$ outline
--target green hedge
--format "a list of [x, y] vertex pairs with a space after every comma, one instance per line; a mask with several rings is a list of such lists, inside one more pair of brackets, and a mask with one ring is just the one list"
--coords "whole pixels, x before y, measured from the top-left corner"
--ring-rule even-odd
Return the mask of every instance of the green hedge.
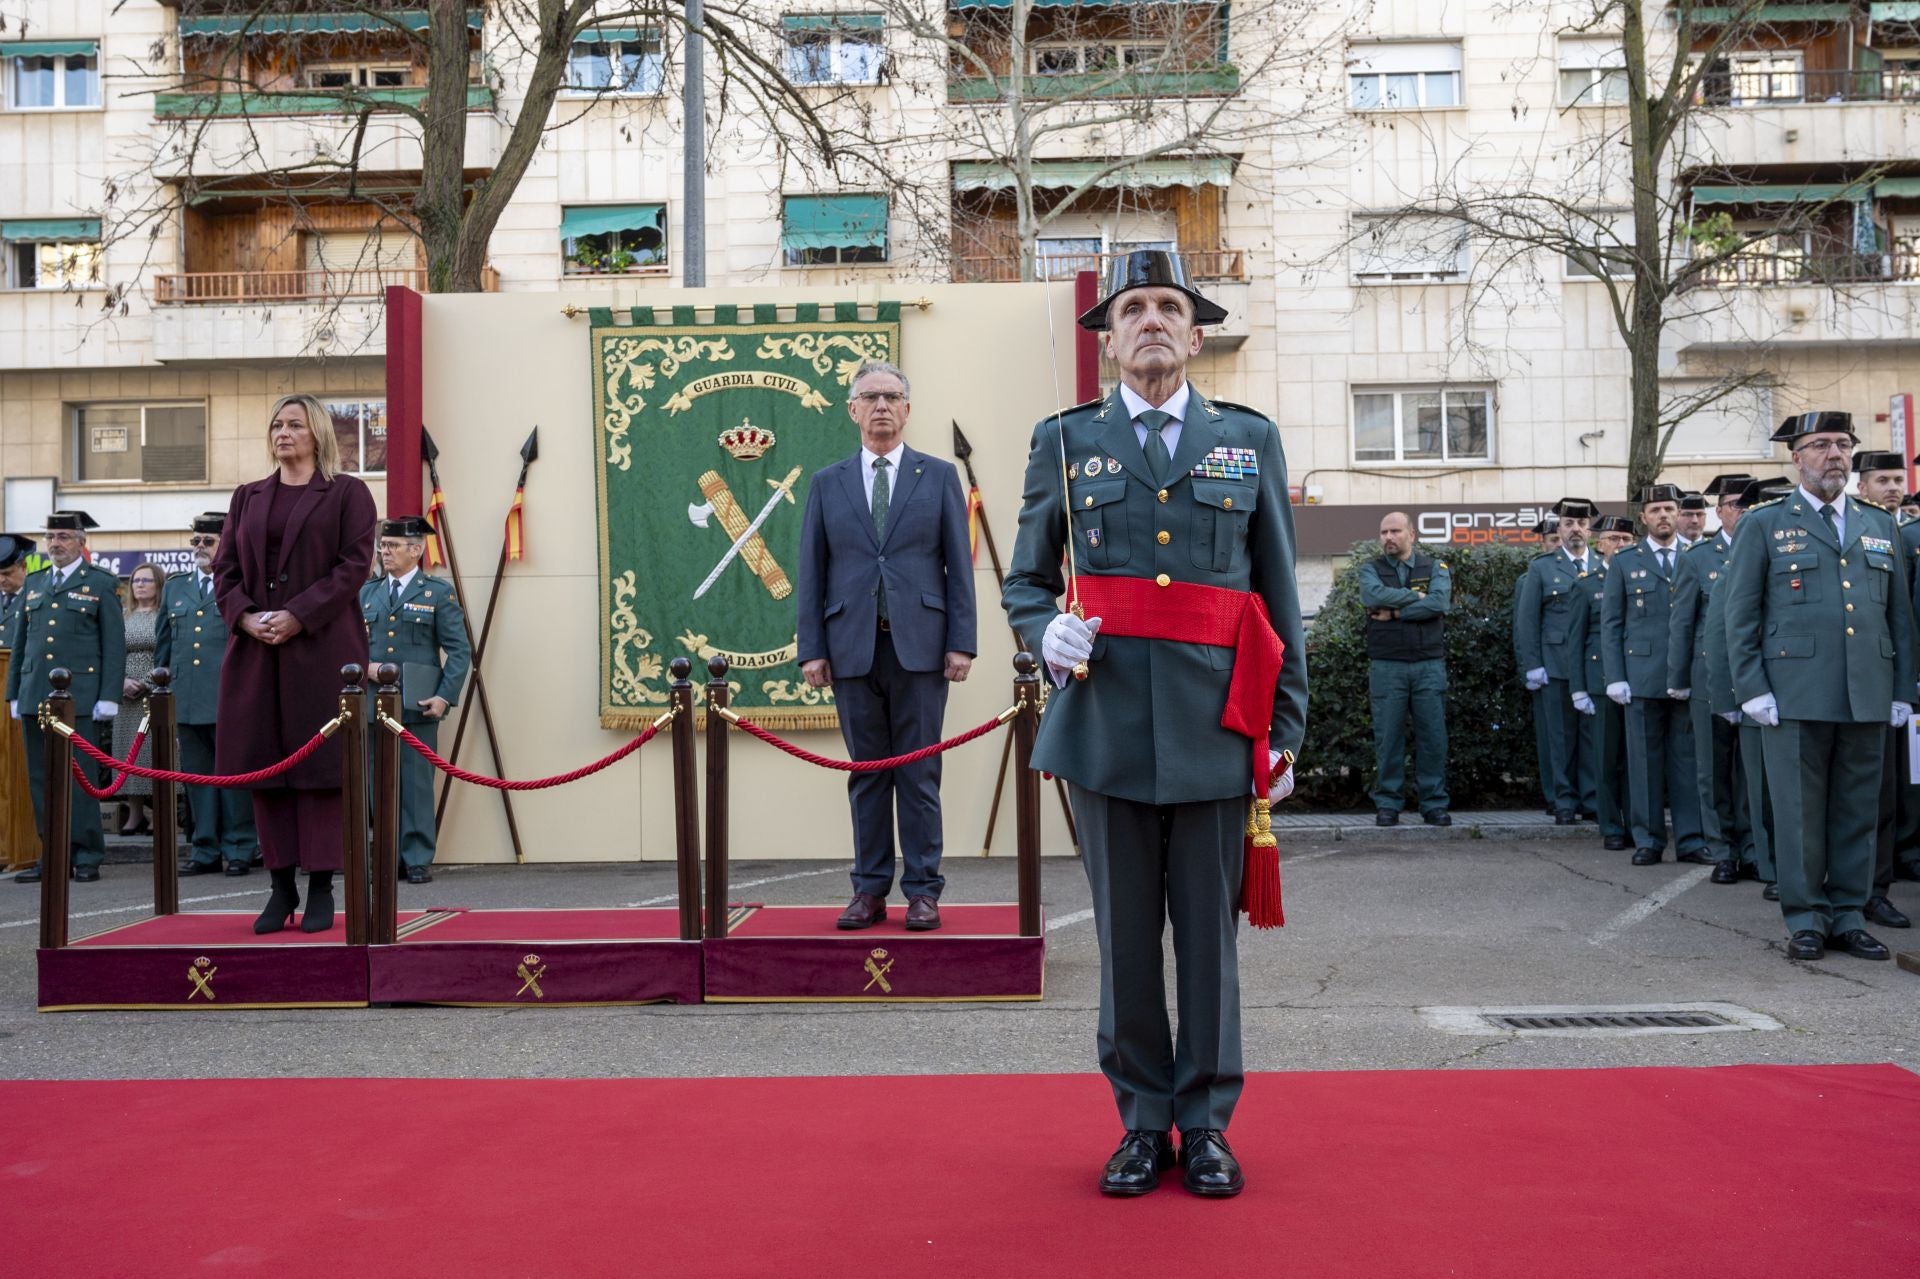
[[[1533, 552], [1519, 547], [1492, 545], [1480, 547], [1421, 548], [1449, 565], [1452, 582], [1452, 607], [1445, 624], [1449, 685], [1447, 711], [1449, 746], [1447, 781], [1455, 809], [1537, 808], [1540, 792], [1528, 693], [1515, 671], [1510, 631], [1514, 588]], [[1308, 631], [1310, 698], [1306, 736], [1297, 793], [1302, 804], [1323, 809], [1370, 808], [1374, 766], [1364, 617], [1354, 566], [1381, 553], [1376, 541], [1357, 545]], [[1415, 810], [1412, 764], [1407, 768], [1409, 812]]]

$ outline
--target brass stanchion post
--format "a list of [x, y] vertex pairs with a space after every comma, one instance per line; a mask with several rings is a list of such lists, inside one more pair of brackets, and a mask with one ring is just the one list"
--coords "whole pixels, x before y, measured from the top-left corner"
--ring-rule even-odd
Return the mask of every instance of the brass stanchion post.
[[[154, 909], [155, 916], [176, 914], [179, 910], [178, 873], [176, 862], [178, 831], [176, 784], [170, 780], [156, 779], [152, 782]], [[178, 768], [175, 701], [170, 688], [170, 670], [160, 667], [152, 670], [147, 678], [152, 688], [148, 698], [147, 715], [151, 761], [154, 769], [172, 771]]]
[[1040, 797], [1040, 777], [1030, 766], [1037, 727], [1040, 689], [1036, 659], [1025, 651], [1015, 654], [1014, 700], [1018, 712], [1013, 719], [1019, 934], [1027, 938], [1041, 935]]
[[71, 678], [66, 668], [56, 668], [49, 673], [50, 695], [40, 710], [44, 741], [46, 830], [42, 851], [40, 946], [44, 949], [63, 948], [67, 943], [73, 782], [71, 777], [73, 749], [69, 736], [52, 727], [55, 722], [71, 728], [75, 721], [74, 706], [69, 690]]
[[402, 714], [399, 685], [400, 669], [392, 663], [382, 663], [377, 669], [376, 721], [370, 725], [373, 772], [373, 808], [369, 945], [393, 945], [397, 937], [397, 874], [399, 810], [399, 775], [401, 742], [383, 722], [386, 718], [398, 721]]
[[343, 879], [346, 937], [349, 945], [368, 944], [369, 904], [367, 773], [367, 703], [362, 666], [349, 663], [341, 668], [340, 716], [342, 724], [338, 732], [342, 745]]
[[693, 721], [693, 685], [688, 677], [693, 666], [688, 658], [676, 657], [670, 664], [672, 679], [669, 693], [675, 713], [672, 725], [673, 797], [675, 817], [679, 937], [690, 942], [701, 938], [700, 836], [695, 773], [695, 727]]
[[729, 901], [729, 835], [728, 831], [730, 723], [718, 712], [729, 705], [728, 659], [717, 654], [707, 663], [711, 677], [707, 685], [706, 760], [705, 938], [721, 939], [727, 937]]

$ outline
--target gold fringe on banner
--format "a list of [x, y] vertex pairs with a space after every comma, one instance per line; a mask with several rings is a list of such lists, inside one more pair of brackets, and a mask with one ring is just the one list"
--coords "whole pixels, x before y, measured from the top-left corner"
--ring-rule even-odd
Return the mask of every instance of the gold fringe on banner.
[[[838, 731], [837, 711], [832, 706], [784, 709], [755, 708], [742, 716], [755, 724], [771, 731]], [[604, 710], [599, 717], [602, 729], [625, 732], [639, 732], [650, 726], [658, 716], [657, 710], [642, 708]], [[708, 712], [702, 708], [695, 711], [694, 723], [698, 730], [706, 730]]]

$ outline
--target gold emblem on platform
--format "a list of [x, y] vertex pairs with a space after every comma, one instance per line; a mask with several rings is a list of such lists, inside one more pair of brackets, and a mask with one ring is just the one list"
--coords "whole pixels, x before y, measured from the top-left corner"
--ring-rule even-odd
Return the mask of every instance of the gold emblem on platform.
[[538, 999], [544, 999], [544, 993], [538, 980], [546, 974], [547, 966], [541, 963], [540, 958], [537, 954], [527, 954], [516, 969], [516, 975], [523, 979], [523, 983], [515, 994], [516, 999], [530, 991]]
[[191, 987], [187, 997], [189, 1003], [196, 995], [202, 996], [211, 1003], [217, 998], [212, 987], [212, 980], [218, 970], [206, 956], [195, 958], [187, 971]]
[[728, 429], [718, 436], [719, 445], [737, 460], [746, 461], [758, 460], [778, 442], [772, 429], [757, 427], [744, 417], [740, 426]]
[[887, 977], [895, 961], [884, 948], [874, 948], [865, 960], [864, 969], [871, 976], [863, 991], [870, 990], [877, 984], [883, 993], [892, 994], [893, 988]]

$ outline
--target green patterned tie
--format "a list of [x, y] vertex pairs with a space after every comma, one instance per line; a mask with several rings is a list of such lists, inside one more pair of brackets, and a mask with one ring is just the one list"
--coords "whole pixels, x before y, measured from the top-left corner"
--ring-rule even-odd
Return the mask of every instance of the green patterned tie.
[[[875, 459], [873, 464], [872, 515], [876, 540], [883, 545], [890, 497], [889, 469], [891, 464], [888, 458], [883, 456]], [[878, 617], [883, 621], [888, 620], [889, 614], [884, 578], [882, 574], [877, 596]]]
[[1832, 504], [1821, 508], [1822, 514], [1834, 535], [1836, 542], [1840, 540], [1839, 526], [1835, 508]]
[[1173, 420], [1171, 414], [1158, 410], [1148, 410], [1141, 413], [1136, 420], [1146, 429], [1145, 454], [1156, 483], [1165, 486], [1171, 469], [1171, 458], [1161, 431], [1167, 423]]

